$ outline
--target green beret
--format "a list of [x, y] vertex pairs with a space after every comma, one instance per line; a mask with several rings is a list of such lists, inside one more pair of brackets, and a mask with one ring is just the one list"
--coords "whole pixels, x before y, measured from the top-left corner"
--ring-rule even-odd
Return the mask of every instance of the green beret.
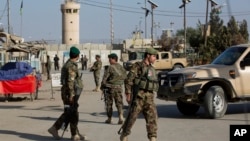
[[153, 55], [157, 55], [158, 53], [158, 51], [156, 49], [152, 48], [147, 48], [146, 51], [146, 53]]
[[94, 56], [100, 58], [102, 56], [98, 55], [96, 55]]
[[73, 45], [70, 49], [70, 53], [74, 54], [79, 55], [80, 53], [79, 49], [74, 46]]
[[113, 53], [112, 53], [108, 55], [108, 58], [118, 58], [117, 54]]

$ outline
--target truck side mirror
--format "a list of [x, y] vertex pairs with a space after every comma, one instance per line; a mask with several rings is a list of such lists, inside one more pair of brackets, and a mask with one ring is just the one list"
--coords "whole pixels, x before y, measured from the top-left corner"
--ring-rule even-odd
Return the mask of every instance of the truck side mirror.
[[250, 58], [246, 58], [242, 61], [240, 61], [240, 67], [243, 69], [245, 69], [246, 66], [250, 66]]
[[243, 69], [244, 71], [245, 67], [245, 62], [244, 61], [240, 61], [240, 65], [241, 69]]

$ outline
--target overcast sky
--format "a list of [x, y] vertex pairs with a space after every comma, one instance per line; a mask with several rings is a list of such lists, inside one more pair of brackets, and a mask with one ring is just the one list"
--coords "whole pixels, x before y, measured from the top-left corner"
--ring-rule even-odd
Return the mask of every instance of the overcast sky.
[[[52, 40], [56, 43], [59, 43], [61, 39], [61, 27], [62, 15], [60, 10], [60, 6], [65, 0], [23, 0], [23, 6], [22, 17], [20, 14], [21, 0], [10, 0], [10, 24], [14, 34], [24, 37], [25, 41], [34, 40]], [[77, 0], [81, 3], [80, 16], [80, 35], [81, 43], [92, 42], [109, 42], [110, 38], [110, 12], [110, 0]], [[145, 0], [112, 0], [113, 6], [113, 22], [114, 36], [115, 40], [121, 41], [132, 36], [133, 31], [140, 28], [145, 32], [145, 11], [140, 7], [145, 7]], [[175, 31], [179, 29], [183, 29], [183, 9], [178, 8], [182, 4], [182, 0], [151, 0], [159, 6], [154, 11], [154, 22], [158, 25], [154, 30], [154, 36], [156, 37], [161, 35], [163, 29], [170, 29], [172, 21], [172, 29]], [[250, 8], [249, 10], [250, 0], [214, 0], [220, 5], [224, 5], [220, 16], [224, 21], [225, 25], [228, 21], [230, 15], [234, 15], [237, 21], [247, 20], [249, 27], [250, 23]], [[186, 17], [187, 27], [196, 27], [198, 22], [205, 23], [206, 7], [206, 0], [191, 0], [191, 2], [186, 5]], [[8, 25], [6, 4], [8, 0], [0, 0], [0, 26], [3, 26], [7, 30], [7, 25]], [[147, 37], [150, 39], [151, 15], [147, 15]], [[148, 1], [147, 3], [147, 8], [151, 9]], [[248, 28], [249, 32], [250, 28]]]

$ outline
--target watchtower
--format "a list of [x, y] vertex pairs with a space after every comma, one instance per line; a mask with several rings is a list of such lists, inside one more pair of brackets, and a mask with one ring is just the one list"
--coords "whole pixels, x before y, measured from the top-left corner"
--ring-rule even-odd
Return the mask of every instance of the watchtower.
[[79, 44], [79, 25], [80, 21], [79, 20], [80, 4], [75, 2], [75, 0], [65, 0], [65, 1], [62, 5], [61, 3], [62, 21], [62, 44]]

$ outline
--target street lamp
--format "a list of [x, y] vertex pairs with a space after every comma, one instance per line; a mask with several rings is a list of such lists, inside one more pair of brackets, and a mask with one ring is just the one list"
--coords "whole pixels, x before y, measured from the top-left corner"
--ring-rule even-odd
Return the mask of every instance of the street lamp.
[[151, 15], [152, 19], [151, 24], [151, 47], [153, 47], [153, 42], [154, 44], [153, 39], [153, 30], [154, 26], [153, 23], [154, 25], [153, 11], [154, 9], [158, 7], [158, 5], [157, 5], [151, 1], [149, 0], [148, 1], [151, 5]]
[[181, 9], [182, 7], [184, 10], [184, 42], [185, 56], [186, 54], [186, 3], [187, 5], [190, 1], [191, 3], [191, 0], [182, 0], [182, 5], [178, 7]]

